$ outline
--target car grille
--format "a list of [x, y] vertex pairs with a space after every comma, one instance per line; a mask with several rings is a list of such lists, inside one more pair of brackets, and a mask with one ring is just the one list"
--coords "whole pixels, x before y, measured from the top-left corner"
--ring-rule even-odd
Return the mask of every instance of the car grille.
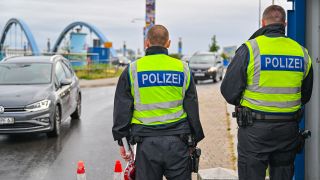
[[4, 110], [4, 112], [25, 112], [26, 111], [24, 107], [17, 107], [11, 108], [5, 107]]
[[195, 73], [207, 72], [208, 68], [204, 68], [206, 69], [191, 69], [192, 72]]
[[3, 129], [8, 129], [15, 128], [13, 129], [20, 128], [31, 128], [40, 127], [40, 125], [33, 124], [29, 123], [14, 123], [16, 124], [4, 125], [0, 125], [0, 130]]

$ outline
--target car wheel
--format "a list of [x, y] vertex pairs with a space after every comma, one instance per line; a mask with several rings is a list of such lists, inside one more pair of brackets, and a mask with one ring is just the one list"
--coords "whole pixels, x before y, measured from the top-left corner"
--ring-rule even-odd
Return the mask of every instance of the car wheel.
[[53, 129], [52, 131], [47, 133], [48, 136], [51, 137], [58, 137], [60, 134], [61, 118], [61, 113], [59, 107], [60, 106], [56, 106], [55, 111], [53, 125]]
[[215, 83], [219, 80], [217, 80], [217, 76], [216, 74], [214, 78], [213, 76], [213, 83]]
[[71, 118], [74, 119], [80, 119], [81, 113], [81, 97], [79, 93], [77, 101], [77, 106], [75, 111], [71, 114]]
[[194, 80], [195, 84], [198, 84], [198, 80]]

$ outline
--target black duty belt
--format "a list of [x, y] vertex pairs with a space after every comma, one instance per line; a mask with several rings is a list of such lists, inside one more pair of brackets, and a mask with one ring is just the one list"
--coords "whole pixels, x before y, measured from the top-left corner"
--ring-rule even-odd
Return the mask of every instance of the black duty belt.
[[300, 113], [296, 113], [291, 115], [277, 115], [265, 114], [256, 112], [252, 112], [252, 118], [255, 120], [285, 120], [298, 121], [300, 117]]

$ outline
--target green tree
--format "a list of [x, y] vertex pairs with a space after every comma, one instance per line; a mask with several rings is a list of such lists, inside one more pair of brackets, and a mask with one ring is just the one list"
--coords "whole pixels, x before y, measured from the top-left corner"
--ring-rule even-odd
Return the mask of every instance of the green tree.
[[217, 43], [216, 36], [217, 35], [213, 35], [213, 37], [211, 39], [211, 44], [209, 46], [209, 51], [212, 52], [217, 52], [220, 48]]

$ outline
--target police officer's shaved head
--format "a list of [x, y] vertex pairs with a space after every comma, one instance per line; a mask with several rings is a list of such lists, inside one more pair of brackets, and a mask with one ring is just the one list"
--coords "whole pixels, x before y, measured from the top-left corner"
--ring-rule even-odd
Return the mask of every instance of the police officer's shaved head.
[[262, 20], [264, 25], [274, 24], [277, 23], [286, 24], [286, 13], [284, 9], [280, 6], [276, 5], [272, 5], [265, 9], [264, 13], [263, 11], [263, 16]]
[[147, 38], [148, 42], [149, 40], [150, 46], [160, 46], [165, 47], [169, 40], [169, 33], [167, 29], [162, 25], [155, 25], [148, 31]]

